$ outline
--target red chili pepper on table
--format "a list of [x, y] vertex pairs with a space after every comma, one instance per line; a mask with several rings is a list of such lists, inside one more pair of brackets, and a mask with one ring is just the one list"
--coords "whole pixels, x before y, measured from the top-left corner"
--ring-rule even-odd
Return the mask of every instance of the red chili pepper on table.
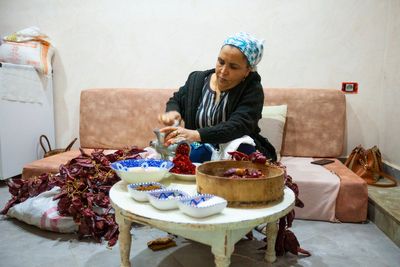
[[190, 149], [189, 145], [185, 143], [181, 143], [183, 144], [179, 144], [176, 150], [174, 159], [173, 160], [174, 166], [170, 171], [170, 172], [180, 174], [191, 174], [191, 175], [195, 174], [195, 171], [196, 167], [191, 161], [189, 157]]
[[226, 171], [222, 174], [226, 177], [237, 178], [258, 178], [262, 176], [263, 175], [261, 171], [262, 170], [243, 168], [231, 168]]
[[176, 150], [175, 154], [178, 155], [185, 155], [189, 156], [190, 151], [190, 147], [189, 144], [185, 143], [181, 143], [181, 145], [180, 143], [176, 149]]

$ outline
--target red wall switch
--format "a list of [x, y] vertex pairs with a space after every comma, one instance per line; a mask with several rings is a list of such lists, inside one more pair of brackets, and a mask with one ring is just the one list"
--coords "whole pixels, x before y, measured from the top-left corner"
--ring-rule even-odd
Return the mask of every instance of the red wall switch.
[[342, 88], [341, 90], [345, 93], [357, 93], [358, 91], [358, 83], [356, 82], [342, 82]]

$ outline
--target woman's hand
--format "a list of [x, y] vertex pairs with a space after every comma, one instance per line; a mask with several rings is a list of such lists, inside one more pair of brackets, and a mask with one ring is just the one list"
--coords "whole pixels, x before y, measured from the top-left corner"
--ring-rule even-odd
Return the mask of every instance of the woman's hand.
[[164, 144], [166, 146], [168, 146], [172, 144], [177, 143], [181, 141], [186, 141], [190, 143], [194, 142], [198, 141], [197, 142], [201, 141], [200, 135], [198, 131], [196, 130], [191, 130], [181, 127], [168, 126], [161, 129], [159, 131], [166, 134]]
[[181, 116], [179, 112], [175, 111], [170, 111], [163, 114], [159, 115], [158, 120], [162, 123], [167, 126], [171, 126], [175, 124], [175, 123], [177, 120], [180, 124], [181, 118]]

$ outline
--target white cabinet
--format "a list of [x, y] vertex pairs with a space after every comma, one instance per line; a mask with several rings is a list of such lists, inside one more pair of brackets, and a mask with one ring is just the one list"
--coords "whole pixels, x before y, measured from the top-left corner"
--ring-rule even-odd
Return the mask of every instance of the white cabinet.
[[[52, 87], [52, 77], [49, 76], [46, 83], [42, 83], [44, 94], [40, 95], [42, 99], [41, 103], [31, 103], [16, 101], [5, 100], [0, 97], [0, 179], [6, 179], [21, 174], [24, 165], [35, 160], [42, 158], [43, 152], [39, 144], [39, 138], [41, 134], [45, 134], [49, 138], [51, 146], [54, 148], [55, 139], [54, 128], [53, 88]], [[0, 73], [0, 86], [7, 86], [7, 83], [14, 82], [8, 77], [6, 81]], [[0, 72], [5, 71], [3, 65], [0, 69]], [[15, 75], [15, 79], [19, 79], [18, 75]]]

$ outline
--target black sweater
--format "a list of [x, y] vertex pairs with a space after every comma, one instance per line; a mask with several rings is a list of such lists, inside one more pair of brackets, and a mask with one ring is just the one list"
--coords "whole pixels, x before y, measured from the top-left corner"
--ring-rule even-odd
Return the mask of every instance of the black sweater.
[[[246, 79], [235, 87], [229, 90], [229, 95], [226, 109], [227, 121], [218, 124], [214, 126], [197, 129], [200, 135], [202, 142], [214, 144], [226, 143], [247, 134], [254, 139], [258, 150], [274, 161], [276, 161], [276, 153], [274, 148], [267, 140], [259, 134], [260, 130], [258, 126], [258, 122], [260, 118], [264, 102], [264, 95], [260, 75], [256, 72], [250, 72]], [[204, 71], [195, 71], [190, 74], [184, 86], [174, 93], [167, 103], [166, 111], [176, 111], [180, 113], [185, 123], [186, 128], [196, 130], [195, 121], [196, 113], [201, 101], [201, 97], [205, 79], [210, 74], [215, 72], [215, 69]]]

